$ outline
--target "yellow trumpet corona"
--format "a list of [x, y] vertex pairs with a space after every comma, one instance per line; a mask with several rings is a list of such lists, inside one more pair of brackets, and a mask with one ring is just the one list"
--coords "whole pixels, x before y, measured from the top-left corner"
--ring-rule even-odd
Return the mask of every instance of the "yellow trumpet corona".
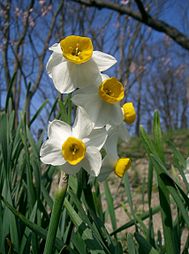
[[81, 64], [86, 62], [89, 61], [92, 56], [93, 52], [93, 45], [91, 39], [87, 37], [76, 36], [74, 35], [70, 35], [60, 41], [60, 46], [62, 50], [63, 54], [64, 57], [69, 61], [76, 64]]
[[136, 118], [136, 114], [135, 109], [132, 102], [129, 102], [125, 103], [122, 107], [124, 117], [124, 121], [129, 124], [132, 124], [135, 120]]
[[103, 81], [101, 85], [99, 87], [99, 95], [102, 99], [103, 100], [108, 103], [113, 104], [114, 104], [120, 101], [124, 98], [124, 88], [123, 86], [116, 78], [112, 77], [113, 78], [109, 78]]
[[115, 166], [114, 171], [116, 175], [122, 178], [127, 170], [128, 170], [131, 165], [131, 161], [130, 158], [121, 158], [119, 159], [118, 159]]
[[70, 137], [63, 143], [62, 148], [62, 154], [64, 158], [69, 164], [74, 165], [78, 164], [80, 161], [84, 159], [86, 151], [86, 147], [84, 143], [81, 140], [74, 137]]

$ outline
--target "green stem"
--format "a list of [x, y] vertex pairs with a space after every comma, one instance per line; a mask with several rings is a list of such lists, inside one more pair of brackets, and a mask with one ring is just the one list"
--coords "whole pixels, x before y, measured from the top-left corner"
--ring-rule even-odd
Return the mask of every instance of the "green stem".
[[58, 189], [56, 190], [55, 194], [53, 207], [50, 220], [50, 223], [47, 235], [45, 247], [44, 252], [44, 254], [50, 254], [54, 253], [53, 249], [57, 232], [59, 221], [61, 213], [61, 210], [65, 196], [67, 188], [68, 183], [68, 179], [66, 175], [61, 172], [61, 176]]

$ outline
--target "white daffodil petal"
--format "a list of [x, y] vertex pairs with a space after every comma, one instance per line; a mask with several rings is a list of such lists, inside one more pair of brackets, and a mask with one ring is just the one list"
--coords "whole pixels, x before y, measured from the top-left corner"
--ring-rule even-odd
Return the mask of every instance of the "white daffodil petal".
[[[77, 92], [79, 93], [72, 97], [72, 101], [75, 105], [83, 107], [88, 114], [91, 120], [95, 123], [96, 123], [99, 113], [101, 109], [101, 106], [102, 102], [99, 97], [98, 94], [93, 94], [89, 92], [89, 94], [85, 94], [81, 92]], [[103, 125], [102, 126], [103, 128]]]
[[68, 62], [61, 62], [60, 64], [56, 65], [52, 68], [52, 73], [51, 75], [55, 86], [57, 90], [61, 93], [69, 93], [73, 92], [76, 88], [73, 83], [71, 77], [71, 76], [68, 69]]
[[90, 120], [88, 115], [84, 109], [80, 107], [77, 108], [76, 117], [72, 128], [73, 134], [73, 135], [80, 139], [82, 139], [90, 134], [94, 127], [94, 123]]
[[63, 158], [61, 150], [59, 146], [58, 144], [57, 146], [57, 140], [55, 139], [49, 139], [41, 146], [40, 153], [40, 158], [42, 162], [46, 164], [50, 164], [54, 166], [63, 165], [65, 162], [64, 158]]
[[56, 142], [59, 143], [62, 147], [62, 145], [66, 139], [70, 136], [72, 136], [72, 131], [70, 125], [62, 121], [58, 120], [54, 120], [49, 124], [48, 131], [48, 136], [50, 139], [54, 139], [58, 141]]
[[[105, 80], [111, 78], [106, 74], [101, 74], [102, 82], [105, 81]], [[99, 82], [99, 84], [100, 84], [100, 83]]]
[[[122, 113], [121, 108], [119, 104], [112, 105], [101, 101], [101, 103], [99, 103], [99, 107], [97, 112], [95, 112], [95, 108], [90, 105], [87, 111], [90, 116], [94, 116], [95, 126], [96, 127], [100, 127], [104, 126], [109, 123], [110, 124], [114, 126], [118, 125], [121, 123], [122, 119]], [[90, 110], [90, 114], [89, 112]]]
[[81, 163], [80, 163], [76, 165], [72, 165], [66, 162], [63, 166], [62, 169], [66, 174], [70, 175], [74, 175], [78, 173], [81, 168]]
[[102, 164], [101, 168], [100, 173], [97, 178], [97, 180], [101, 182], [105, 180], [114, 169], [114, 167], [116, 163], [118, 156], [114, 155], [106, 155], [102, 162]]
[[[113, 126], [118, 126], [122, 121], [122, 111], [119, 103], [115, 104], [114, 104], [112, 108], [111, 106], [108, 110], [107, 108], [107, 114], [109, 111], [109, 117], [111, 114], [111, 117], [108, 122]], [[105, 114], [106, 114], [105, 110], [104, 113]]]
[[102, 81], [100, 72], [95, 62], [91, 60], [88, 61], [88, 62], [81, 64], [75, 64], [68, 62], [67, 66], [68, 68], [69, 74], [71, 78], [71, 80], [74, 86], [78, 88], [82, 88], [90, 85], [91, 86], [97, 86]]
[[110, 124], [106, 124], [105, 129], [106, 127], [106, 132], [107, 130], [109, 134], [112, 130], [113, 129], [111, 125]]
[[114, 64], [118, 62], [117, 61], [114, 57], [108, 54], [98, 51], [94, 51], [93, 54], [92, 58], [96, 63], [98, 66], [100, 72], [104, 71], [108, 69], [114, 65]]
[[57, 43], [53, 44], [50, 48], [49, 46], [49, 50], [50, 50], [59, 54], [63, 55], [63, 53], [60, 46], [60, 43]]
[[121, 139], [126, 142], [128, 142], [130, 138], [128, 130], [126, 125], [125, 122], [123, 122], [118, 126], [118, 130], [117, 130], [119, 134], [120, 139]]
[[104, 145], [106, 141], [108, 135], [107, 134], [106, 130], [103, 128], [99, 128], [101, 129], [96, 129], [92, 131], [90, 135], [87, 137], [88, 141], [86, 141], [86, 145], [89, 146], [95, 146], [98, 150], [102, 150], [101, 149]]
[[87, 147], [86, 151], [86, 155], [84, 160], [83, 161], [83, 167], [90, 175], [94, 176], [98, 176], [101, 167], [102, 161], [101, 153], [99, 151], [96, 147]]
[[46, 66], [47, 72], [52, 79], [52, 71], [55, 66], [61, 64], [63, 62], [65, 62], [65, 60], [62, 55], [55, 52], [53, 52], [50, 57], [48, 61]]
[[117, 154], [117, 149], [118, 139], [118, 135], [119, 135], [117, 131], [113, 131], [109, 133], [108, 131], [108, 136], [106, 142], [104, 146], [104, 150], [105, 149], [107, 154]]

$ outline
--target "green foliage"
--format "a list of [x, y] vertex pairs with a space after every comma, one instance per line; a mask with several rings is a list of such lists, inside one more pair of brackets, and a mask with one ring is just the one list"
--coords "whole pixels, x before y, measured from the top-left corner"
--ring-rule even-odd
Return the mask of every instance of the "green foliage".
[[[76, 177], [69, 177], [68, 186], [63, 205], [58, 202], [58, 230], [49, 228], [53, 205], [57, 205], [56, 201], [53, 197], [52, 192], [56, 192], [57, 185], [53, 185], [54, 179], [61, 172], [61, 167], [44, 166], [40, 161], [39, 152], [43, 137], [41, 136], [36, 142], [29, 128], [37, 118], [46, 102], [38, 110], [28, 126], [25, 119], [25, 113], [21, 114], [19, 124], [15, 126], [15, 116], [11, 106], [11, 93], [6, 104], [6, 112], [0, 113], [0, 188], [1, 192], [0, 207], [0, 253], [43, 253], [48, 232], [52, 233], [55, 238], [50, 248], [46, 245], [48, 251], [53, 248], [53, 253], [127, 253], [131, 254], [138, 253], [150, 254], [163, 253], [171, 254], [188, 253], [189, 243], [189, 236], [187, 235], [181, 251], [181, 242], [185, 229], [189, 229], [189, 218], [188, 214], [189, 204], [188, 194], [189, 188], [184, 172], [186, 165], [185, 159], [172, 143], [167, 143], [172, 154], [172, 167], [183, 179], [184, 186], [180, 185], [178, 179], [171, 174], [170, 163], [165, 152], [165, 142], [161, 131], [158, 112], [154, 114], [153, 134], [149, 136], [141, 126], [140, 131], [141, 143], [145, 149], [148, 159], [148, 181], [143, 183], [141, 192], [143, 205], [145, 205], [145, 196], [147, 192], [147, 210], [139, 211], [133, 200], [134, 196], [130, 180], [129, 171], [124, 177], [121, 183], [124, 197], [123, 202], [115, 206], [115, 197], [119, 195], [112, 192], [109, 180], [100, 186], [97, 181], [89, 183], [87, 173], [81, 170]], [[59, 117], [67, 122], [71, 122], [71, 101], [69, 95], [63, 103], [57, 100], [55, 106], [58, 102], [61, 109]], [[116, 208], [124, 208], [128, 216], [128, 221], [122, 221], [122, 225], [118, 227]], [[159, 194], [159, 204], [154, 207], [152, 201], [153, 187], [156, 183]], [[154, 223], [154, 216], [161, 213], [161, 222], [164, 228], [157, 233]], [[106, 226], [107, 218], [111, 221], [112, 232], [108, 231]], [[176, 212], [173, 216], [173, 207]]]

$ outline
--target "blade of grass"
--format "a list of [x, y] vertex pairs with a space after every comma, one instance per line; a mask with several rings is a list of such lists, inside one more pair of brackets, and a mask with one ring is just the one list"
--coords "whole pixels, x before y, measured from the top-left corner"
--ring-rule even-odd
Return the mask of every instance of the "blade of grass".
[[[113, 235], [122, 231], [133, 226], [134, 224], [135, 226], [136, 220], [133, 219], [131, 220], [127, 223], [118, 228], [114, 231], [109, 234], [112, 235]], [[140, 216], [141, 220], [145, 220], [149, 218], [150, 214], [149, 216], [149, 212], [146, 212], [144, 213]], [[160, 206], [156, 206], [155, 208], [152, 208], [152, 215], [153, 215], [159, 212], [161, 208]]]
[[[77, 198], [75, 194], [71, 191], [69, 191], [69, 194], [71, 198], [74, 202], [75, 205], [78, 210], [78, 212], [84, 223], [90, 228], [94, 235], [94, 237], [100, 246], [102, 246], [104, 250], [108, 251], [106, 244], [105, 245], [101, 234], [96, 226], [96, 223], [95, 224], [95, 225], [91, 223], [90, 217], [86, 213], [81, 205], [80, 201]], [[106, 239], [107, 243], [109, 243], [109, 240], [107, 236]], [[98, 225], [100, 223], [98, 222], [97, 222]], [[96, 222], [95, 220], [93, 221]]]
[[158, 251], [153, 248], [145, 239], [140, 233], [136, 232], [135, 231], [134, 237], [135, 235], [135, 238], [137, 241], [139, 245], [139, 254], [159, 254]]
[[[23, 237], [21, 241], [20, 246], [19, 254], [24, 254], [26, 250], [25, 251], [26, 246], [28, 243], [28, 239], [31, 232], [32, 231], [28, 228], [26, 228], [24, 232]], [[31, 213], [29, 220], [34, 223], [35, 217], [36, 217], [37, 207], [37, 202], [36, 202]]]
[[[162, 171], [158, 172], [156, 170], [158, 182], [159, 196], [161, 209], [161, 213], [163, 228], [165, 240], [165, 246], [167, 254], [176, 254], [177, 248], [177, 246], [174, 240], [173, 227], [172, 216], [170, 204], [170, 200], [169, 193], [160, 176], [160, 173], [162, 173]], [[158, 156], [158, 153], [150, 140], [148, 136], [142, 127], [140, 129], [140, 133], [144, 146], [150, 158], [151, 154]]]
[[136, 253], [135, 244], [134, 239], [133, 241], [133, 237], [129, 232], [127, 235], [127, 242], [128, 254], [135, 254]]
[[[25, 225], [28, 227], [34, 232], [39, 235], [44, 239], [46, 239], [47, 231], [41, 227], [34, 223], [30, 221], [24, 216], [20, 213], [12, 206], [1, 196], [0, 197], [0, 198], [3, 202], [15, 216], [17, 216], [24, 224]], [[55, 244], [58, 249], [61, 249], [63, 245], [63, 242], [57, 238], [56, 237]]]
[[41, 112], [48, 102], [48, 99], [46, 99], [35, 113], [31, 119], [29, 123], [29, 128], [32, 124], [37, 118]]
[[151, 208], [151, 204], [152, 196], [153, 180], [153, 168], [151, 160], [149, 160], [148, 175], [148, 183], [147, 187], [148, 199], [149, 218], [148, 229], [148, 237], [149, 243], [153, 246], [155, 246], [154, 232], [153, 225], [152, 206]]
[[[76, 212], [70, 203], [67, 198], [64, 201], [64, 205], [67, 210], [68, 213], [71, 219], [82, 237], [83, 240], [85, 240], [87, 247], [88, 248], [96, 251], [98, 252], [96, 253], [101, 253], [97, 251], [102, 251], [103, 251], [103, 247], [100, 246], [102, 245], [99, 245], [98, 241], [95, 241], [92, 231], [86, 225], [83, 221], [83, 220]], [[108, 253], [110, 254], [110, 252], [105, 252], [105, 251], [102, 253]]]
[[112, 195], [110, 191], [109, 186], [107, 181], [104, 182], [104, 187], [105, 195], [108, 207], [108, 211], [111, 221], [113, 231], [115, 231], [117, 227], [116, 222], [115, 210], [114, 207]]

